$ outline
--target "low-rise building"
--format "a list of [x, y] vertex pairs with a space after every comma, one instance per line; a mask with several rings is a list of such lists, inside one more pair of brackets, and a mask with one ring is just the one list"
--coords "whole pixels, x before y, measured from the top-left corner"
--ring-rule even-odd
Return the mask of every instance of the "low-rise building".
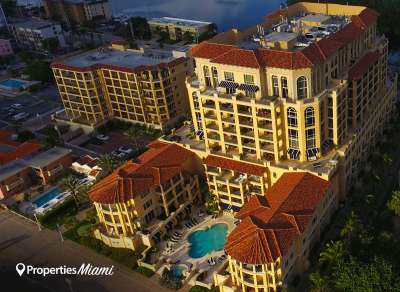
[[150, 126], [157, 128], [162, 128], [175, 123], [180, 118], [188, 114], [189, 107], [185, 79], [192, 71], [192, 64], [189, 59], [180, 56], [176, 58], [174, 52], [163, 50], [142, 49], [136, 50], [130, 48], [126, 42], [118, 42], [107, 48], [101, 48], [61, 59], [51, 64], [64, 107], [66, 116], [57, 115], [60, 120], [66, 120], [72, 123], [85, 125], [94, 128], [108, 120], [114, 118]]
[[215, 283], [221, 292], [228, 291], [281, 291], [293, 277], [308, 268], [309, 264], [308, 258], [313, 244], [319, 240], [321, 231], [329, 222], [332, 215], [338, 206], [337, 181], [330, 182], [308, 173], [289, 172], [282, 175], [278, 181], [262, 196], [252, 196], [236, 215], [240, 222], [238, 226], [229, 234], [225, 247], [228, 257], [227, 275], [223, 273], [214, 275]]
[[71, 168], [75, 171], [79, 173], [84, 174], [90, 179], [95, 180], [98, 176], [100, 173], [102, 169], [99, 165], [99, 159], [93, 157], [89, 155], [84, 155], [77, 160], [73, 162]]
[[185, 34], [188, 35], [194, 39], [197, 39], [201, 36], [208, 33], [209, 31], [213, 29], [213, 23], [211, 22], [200, 21], [169, 17], [162, 17], [160, 18], [153, 18], [148, 21], [150, 28], [151, 32], [157, 34], [163, 31], [167, 32], [171, 40], [182, 40], [185, 36]]
[[9, 40], [5, 39], [0, 39], [0, 57], [4, 57], [9, 56], [14, 54], [11, 43]]
[[59, 47], [63, 47], [66, 45], [63, 30], [60, 24], [53, 22], [36, 18], [32, 18], [28, 19], [14, 19], [10, 22], [8, 26], [10, 31], [19, 47], [30, 49], [43, 50], [43, 41], [50, 39], [57, 39]]
[[149, 145], [150, 149], [133, 161], [129, 161], [92, 187], [89, 195], [95, 206], [100, 223], [99, 229], [95, 231], [95, 236], [109, 246], [136, 249], [141, 245], [152, 246], [160, 241], [168, 231], [172, 229], [185, 214], [190, 211], [192, 204], [201, 202], [198, 175], [201, 168], [201, 164], [194, 153], [174, 144], [168, 144], [156, 141]]
[[7, 164], [0, 166], [0, 199], [6, 199], [23, 192], [30, 187], [36, 184], [47, 185], [52, 182], [61, 177], [71, 165], [72, 161], [71, 154], [71, 150], [59, 147], [55, 147], [43, 152], [37, 152], [23, 158], [17, 158], [8, 162]]

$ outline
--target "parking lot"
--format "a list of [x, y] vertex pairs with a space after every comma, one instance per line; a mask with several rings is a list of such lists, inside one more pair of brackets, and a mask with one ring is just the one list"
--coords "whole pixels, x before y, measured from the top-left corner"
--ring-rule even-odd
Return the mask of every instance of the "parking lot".
[[7, 123], [22, 122], [27, 120], [38, 116], [48, 112], [56, 108], [60, 107], [61, 103], [57, 90], [54, 86], [50, 86], [41, 90], [33, 93], [23, 93], [15, 97], [0, 95], [0, 120]]

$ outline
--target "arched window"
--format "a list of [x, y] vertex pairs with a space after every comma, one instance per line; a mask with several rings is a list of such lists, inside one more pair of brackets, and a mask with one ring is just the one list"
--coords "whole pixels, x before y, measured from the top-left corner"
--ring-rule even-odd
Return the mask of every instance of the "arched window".
[[306, 127], [310, 127], [315, 125], [315, 121], [314, 108], [312, 107], [307, 107], [305, 111], [305, 125]]
[[302, 76], [297, 79], [297, 97], [298, 99], [302, 99], [307, 98], [308, 94], [307, 85], [307, 81], [306, 77]]
[[287, 111], [287, 116], [288, 126], [291, 127], [297, 127], [297, 113], [295, 109], [290, 107]]

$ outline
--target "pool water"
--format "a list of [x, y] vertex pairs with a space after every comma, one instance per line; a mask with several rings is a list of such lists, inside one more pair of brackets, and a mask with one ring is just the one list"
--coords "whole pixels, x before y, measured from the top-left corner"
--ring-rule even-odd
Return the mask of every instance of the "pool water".
[[200, 258], [214, 251], [220, 251], [223, 249], [226, 239], [228, 228], [227, 224], [220, 223], [212, 225], [210, 228], [203, 230], [199, 230], [195, 231], [188, 236], [188, 240], [191, 245], [189, 252], [189, 256], [193, 258]]
[[57, 188], [52, 189], [47, 192], [43, 194], [38, 198], [31, 202], [34, 204], [39, 208], [40, 207], [44, 205], [62, 193], [60, 192], [62, 192], [60, 188], [56, 187]]
[[15, 89], [19, 89], [23, 87], [25, 83], [24, 82], [20, 80], [11, 79], [8, 79], [0, 81], [0, 85], [5, 87], [9, 87]]

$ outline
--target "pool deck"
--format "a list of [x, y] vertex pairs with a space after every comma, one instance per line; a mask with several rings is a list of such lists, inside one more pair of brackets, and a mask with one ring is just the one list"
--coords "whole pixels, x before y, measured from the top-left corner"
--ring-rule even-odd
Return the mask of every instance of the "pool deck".
[[[208, 215], [200, 218], [196, 216], [196, 220], [200, 223], [191, 228], [185, 228], [177, 231], [185, 235], [177, 243], [173, 243], [172, 248], [172, 252], [166, 252], [168, 245], [171, 245], [170, 241], [162, 244], [164, 250], [161, 255], [166, 256], [166, 263], [172, 263], [183, 264], [187, 266], [189, 271], [190, 277], [196, 276], [197, 274], [207, 270], [207, 277], [201, 282], [212, 283], [213, 279], [213, 274], [224, 264], [225, 260], [217, 261], [215, 265], [211, 265], [206, 261], [212, 258], [219, 258], [225, 254], [224, 250], [211, 252], [200, 258], [193, 258], [189, 256], [190, 242], [186, 239], [193, 231], [204, 230], [216, 224], [226, 224], [228, 227], [228, 235], [236, 226], [234, 223], [235, 219], [232, 217], [224, 215], [213, 219], [211, 215]], [[164, 270], [162, 266], [160, 270]], [[192, 272], [197, 271], [196, 274]]]

